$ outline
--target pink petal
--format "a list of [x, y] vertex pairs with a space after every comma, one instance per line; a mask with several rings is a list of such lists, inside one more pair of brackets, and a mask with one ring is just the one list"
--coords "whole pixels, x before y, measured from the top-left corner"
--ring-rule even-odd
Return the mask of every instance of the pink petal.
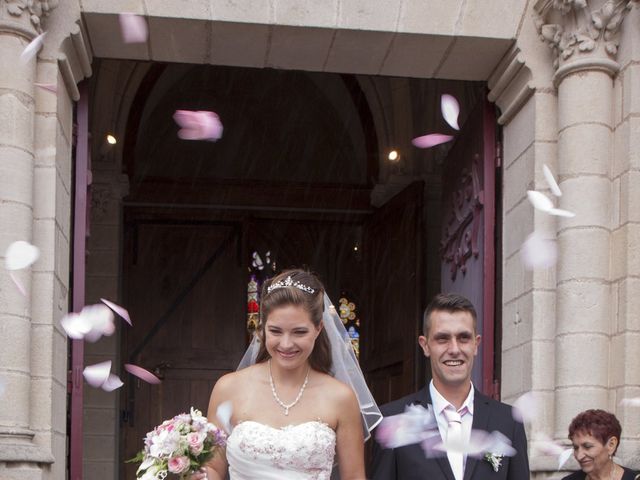
[[46, 31], [36, 37], [26, 46], [21, 55], [20, 59], [22, 63], [28, 63], [32, 58], [36, 57], [43, 44], [46, 33]]
[[148, 27], [146, 21], [142, 16], [130, 13], [119, 13], [119, 19], [123, 41], [126, 43], [146, 43], [148, 36]]
[[83, 371], [83, 375], [86, 381], [93, 387], [98, 388], [102, 386], [109, 378], [111, 367], [112, 362], [109, 360], [100, 363], [85, 367]]
[[570, 211], [565, 210], [561, 209], [553, 208], [546, 212], [550, 214], [550, 215], [559, 216], [570, 218], [572, 218], [576, 216], [576, 214]]
[[428, 148], [451, 141], [454, 137], [449, 135], [439, 134], [430, 134], [418, 137], [417, 137], [412, 140], [412, 144], [418, 148], [422, 148], [424, 149]]
[[132, 327], [132, 323], [128, 311], [124, 308], [108, 300], [101, 298], [100, 300], [118, 315], [124, 319]]
[[113, 391], [123, 386], [123, 382], [121, 380], [116, 374], [110, 373], [107, 379], [101, 386], [102, 389], [108, 392]]
[[25, 241], [15, 241], [9, 245], [5, 253], [5, 268], [8, 270], [18, 270], [26, 268], [33, 264], [39, 257], [40, 253], [38, 248]]
[[84, 338], [85, 335], [91, 331], [91, 324], [86, 319], [86, 318], [77, 313], [72, 312], [64, 316], [61, 320], [61, 325], [69, 338], [80, 340]]
[[157, 384], [161, 383], [161, 380], [153, 374], [147, 370], [141, 367], [131, 364], [125, 364], [124, 367], [126, 371], [148, 383], [153, 384]]
[[443, 116], [445, 120], [450, 126], [456, 130], [459, 130], [458, 120], [460, 109], [459, 103], [456, 98], [451, 95], [447, 94], [443, 94], [441, 98], [441, 111]]
[[548, 185], [554, 195], [559, 197], [563, 195], [556, 180], [548, 166], [545, 164], [543, 167], [543, 173]]
[[513, 408], [512, 413], [515, 420], [521, 423], [526, 423], [531, 421], [537, 416], [538, 404], [537, 400], [532, 392], [528, 392], [519, 397], [513, 404]]
[[57, 85], [52, 83], [34, 83], [34, 85], [42, 89], [53, 93], [57, 93]]
[[173, 118], [181, 128], [178, 132], [179, 138], [186, 140], [210, 140], [215, 141], [222, 137], [223, 131], [223, 126], [217, 114], [210, 111], [199, 111], [177, 110], [174, 114]]
[[537, 209], [547, 213], [555, 207], [552, 202], [545, 194], [532, 190], [527, 190], [527, 196], [531, 204]]
[[521, 247], [521, 258], [524, 265], [528, 270], [545, 269], [552, 267], [557, 262], [558, 252], [557, 242], [553, 239], [546, 239], [536, 232], [529, 235]]
[[97, 341], [104, 335], [110, 336], [115, 332], [114, 317], [113, 312], [106, 306], [102, 304], [86, 305], [80, 313], [80, 314], [91, 327], [90, 331], [84, 336], [84, 339], [92, 343]]
[[13, 272], [9, 272], [9, 275], [11, 279], [17, 288], [20, 293], [26, 298], [27, 294], [25, 287], [23, 286], [21, 282]]

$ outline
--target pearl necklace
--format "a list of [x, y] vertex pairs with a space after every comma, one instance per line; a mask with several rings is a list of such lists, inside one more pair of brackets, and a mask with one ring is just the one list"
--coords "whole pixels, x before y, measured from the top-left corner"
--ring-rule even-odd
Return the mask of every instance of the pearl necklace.
[[297, 396], [293, 402], [287, 405], [278, 397], [275, 387], [272, 375], [271, 366], [271, 359], [268, 360], [269, 372], [269, 377], [272, 394], [275, 400], [284, 410], [284, 415], [288, 416], [290, 408], [294, 407], [300, 400], [305, 389], [307, 385], [309, 377], [309, 373], [310, 367], [308, 369], [306, 374], [305, 379], [299, 391]]

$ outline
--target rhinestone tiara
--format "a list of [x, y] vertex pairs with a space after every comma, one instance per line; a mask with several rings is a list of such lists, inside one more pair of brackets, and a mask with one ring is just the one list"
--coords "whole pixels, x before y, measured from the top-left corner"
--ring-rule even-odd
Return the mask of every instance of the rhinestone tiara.
[[267, 287], [267, 293], [271, 293], [274, 290], [281, 288], [289, 287], [293, 287], [303, 291], [310, 294], [316, 293], [314, 289], [308, 286], [297, 281], [293, 281], [289, 275], [285, 280], [273, 283]]

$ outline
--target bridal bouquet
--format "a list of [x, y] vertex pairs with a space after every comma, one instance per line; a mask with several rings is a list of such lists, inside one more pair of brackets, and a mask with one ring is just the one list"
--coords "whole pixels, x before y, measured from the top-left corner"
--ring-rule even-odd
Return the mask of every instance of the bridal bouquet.
[[147, 480], [163, 480], [170, 474], [178, 475], [183, 479], [188, 478], [190, 474], [196, 471], [212, 458], [216, 450], [226, 445], [226, 434], [208, 421], [199, 410], [192, 407], [189, 414], [184, 413], [164, 422], [146, 434], [144, 442], [144, 449], [128, 462], [141, 462], [136, 474], [138, 479]]

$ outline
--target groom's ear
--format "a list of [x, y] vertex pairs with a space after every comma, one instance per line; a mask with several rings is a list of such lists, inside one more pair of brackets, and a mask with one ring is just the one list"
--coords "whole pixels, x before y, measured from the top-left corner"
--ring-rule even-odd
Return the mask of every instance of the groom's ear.
[[426, 336], [422, 335], [418, 337], [418, 342], [422, 350], [425, 357], [430, 357], [430, 352], [428, 344], [428, 340]]

